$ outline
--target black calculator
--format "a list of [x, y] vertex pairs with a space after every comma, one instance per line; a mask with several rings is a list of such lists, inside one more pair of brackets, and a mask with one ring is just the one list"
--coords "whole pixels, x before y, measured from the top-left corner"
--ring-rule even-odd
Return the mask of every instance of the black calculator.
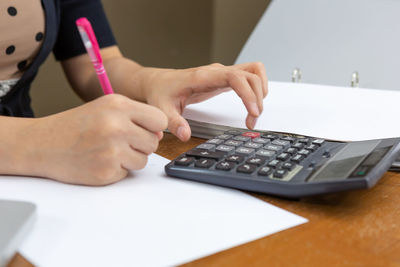
[[184, 153], [165, 166], [165, 170], [168, 175], [179, 178], [244, 190], [292, 198], [297, 198], [335, 192], [369, 188], [375, 185], [396, 159], [400, 149], [400, 138], [396, 138], [351, 142], [337, 142], [318, 138], [271, 132], [236, 130], [229, 130], [215, 137]]

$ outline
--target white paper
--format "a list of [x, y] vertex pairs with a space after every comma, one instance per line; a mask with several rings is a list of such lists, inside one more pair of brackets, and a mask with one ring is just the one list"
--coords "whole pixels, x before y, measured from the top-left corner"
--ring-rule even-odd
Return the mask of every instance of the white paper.
[[[400, 117], [400, 92], [396, 91], [315, 85], [278, 82], [269, 82], [269, 95], [264, 100], [264, 110], [257, 123], [256, 129], [292, 133], [344, 141], [354, 141], [396, 137], [400, 137], [400, 125], [398, 121]], [[241, 128], [246, 128], [245, 123], [247, 112], [239, 97], [231, 91], [201, 103], [189, 106], [184, 113], [185, 118], [202, 122]]]
[[165, 177], [163, 167], [169, 161], [157, 155], [152, 155], [145, 169], [116, 184], [103, 187], [91, 187], [67, 185], [45, 179], [16, 177], [0, 177], [0, 198], [23, 200], [34, 202], [38, 205], [38, 218], [33, 231], [27, 238], [20, 250], [23, 256], [36, 265], [41, 266], [167, 266], [180, 264], [218, 252], [306, 222], [307, 220], [236, 190], [228, 189], [204, 184]]

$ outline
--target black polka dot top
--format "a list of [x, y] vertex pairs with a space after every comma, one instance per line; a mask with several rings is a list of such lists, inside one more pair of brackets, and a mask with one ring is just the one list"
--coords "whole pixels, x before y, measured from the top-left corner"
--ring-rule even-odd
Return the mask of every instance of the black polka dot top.
[[0, 81], [20, 78], [29, 65], [30, 65], [40, 49], [44, 38], [45, 22], [45, 17], [43, 8], [40, 0], [1, 0], [0, 5]]

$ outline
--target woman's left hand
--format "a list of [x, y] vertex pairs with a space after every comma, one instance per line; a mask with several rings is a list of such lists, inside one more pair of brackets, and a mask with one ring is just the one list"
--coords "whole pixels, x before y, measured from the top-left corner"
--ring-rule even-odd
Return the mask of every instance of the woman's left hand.
[[242, 100], [248, 112], [246, 120], [246, 125], [249, 129], [253, 129], [259, 116], [263, 110], [263, 99], [267, 95], [268, 89], [268, 83], [264, 65], [261, 63], [247, 63], [231, 66], [224, 66], [220, 64], [213, 64], [206, 66], [182, 70], [164, 69], [147, 69], [142, 90], [147, 103], [155, 106], [161, 109], [168, 117], [168, 129], [181, 140], [186, 141], [190, 138], [191, 132], [189, 124], [181, 115], [184, 109], [187, 105], [203, 101], [226, 91], [233, 89]]

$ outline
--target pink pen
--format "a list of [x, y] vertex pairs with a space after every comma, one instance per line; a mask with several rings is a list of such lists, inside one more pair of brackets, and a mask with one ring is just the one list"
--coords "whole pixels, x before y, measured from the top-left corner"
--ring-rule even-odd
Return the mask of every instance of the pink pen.
[[104, 67], [98, 43], [92, 27], [89, 21], [84, 17], [77, 19], [76, 24], [78, 28], [83, 43], [92, 62], [99, 80], [101, 86], [105, 94], [113, 94], [113, 90], [106, 72]]

